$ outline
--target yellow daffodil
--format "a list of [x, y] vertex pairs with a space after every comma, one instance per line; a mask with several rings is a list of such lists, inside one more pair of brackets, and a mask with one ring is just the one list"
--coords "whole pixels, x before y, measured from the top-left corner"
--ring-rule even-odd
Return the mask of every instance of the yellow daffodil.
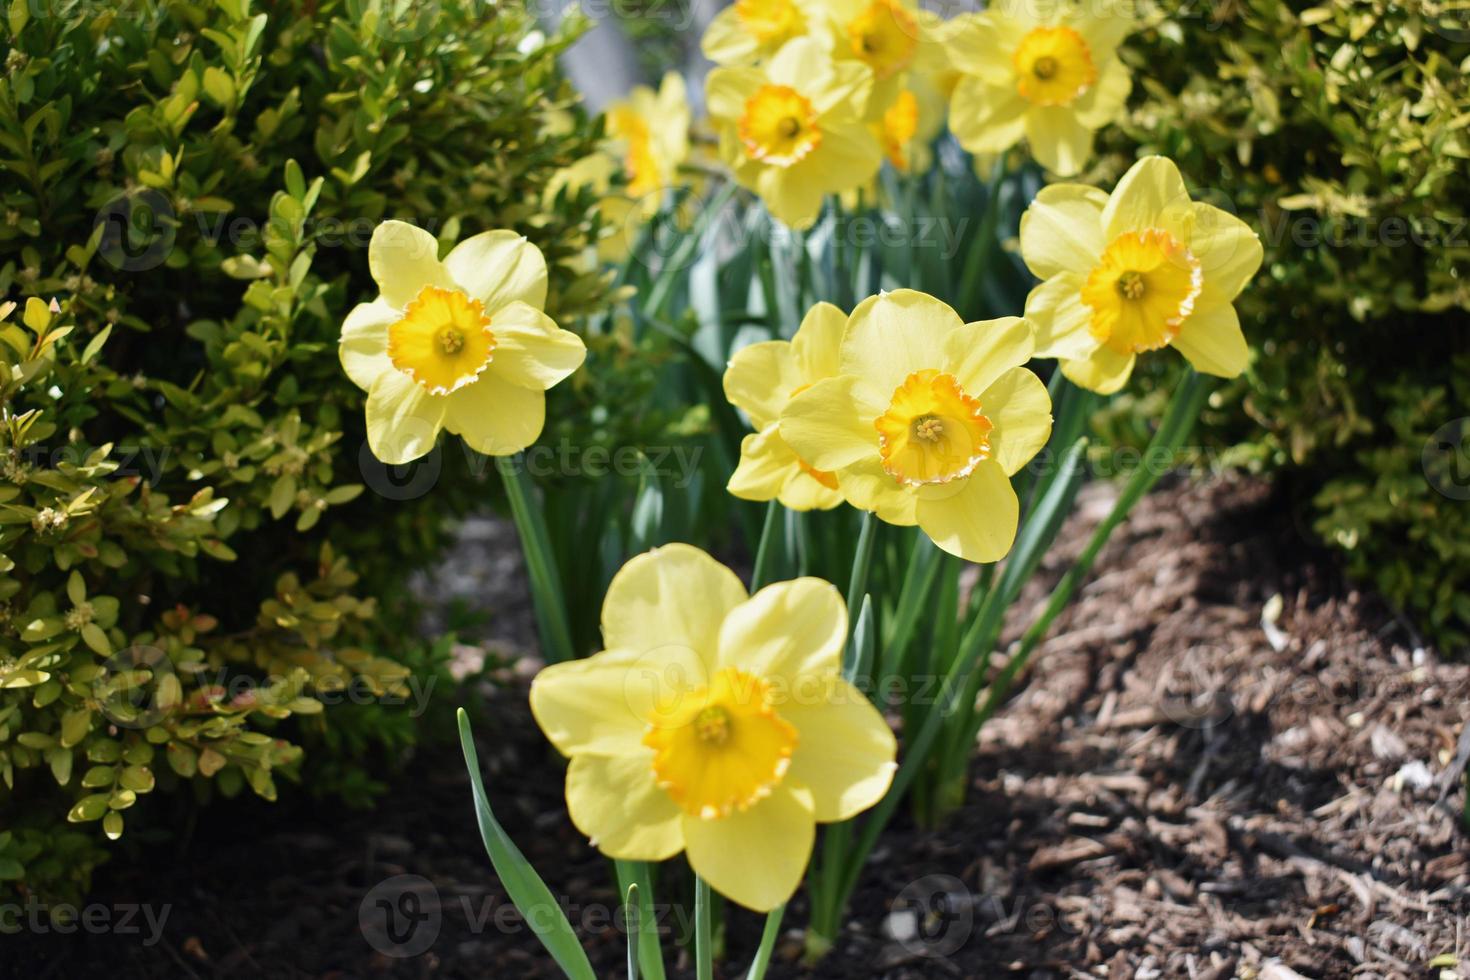
[[920, 526], [941, 549], [970, 561], [993, 562], [1007, 554], [1015, 537], [1019, 507], [1009, 479], [1044, 446], [1051, 430], [1050, 401], [1044, 384], [1023, 366], [1033, 353], [1031, 325], [1016, 317], [966, 324], [951, 308], [931, 296], [912, 290], [897, 290], [864, 300], [851, 314], [839, 351], [839, 376], [817, 383], [793, 398], [781, 415], [780, 435], [810, 465], [836, 473], [844, 499], [892, 524]]
[[1076, 384], [1108, 395], [1125, 385], [1139, 353], [1172, 345], [1200, 372], [1235, 378], [1246, 369], [1250, 354], [1232, 303], [1261, 265], [1264, 251], [1256, 235], [1242, 220], [1216, 207], [1192, 201], [1176, 164], [1164, 157], [1143, 158], [1127, 172], [1111, 195], [1086, 185], [1058, 184], [1043, 189], [1022, 218], [1020, 236], [1022, 256], [1033, 273], [1044, 280], [1027, 298], [1026, 315], [1037, 328], [1037, 356], [1058, 358], [1064, 374]]
[[958, 25], [949, 36], [948, 59], [961, 74], [950, 105], [950, 126], [958, 141], [973, 154], [991, 154], [1005, 151], [1025, 137], [1037, 162], [1061, 176], [1077, 175], [1091, 156], [1094, 132], [1114, 121], [1121, 113], [1131, 88], [1131, 76], [1117, 56], [1117, 48], [1133, 26], [1129, 5], [1120, 0], [1104, 0], [1075, 7], [1052, 0], [998, 0], [984, 12], [957, 19]]
[[634, 87], [628, 98], [610, 105], [606, 111], [607, 133], [613, 150], [623, 161], [628, 180], [628, 194], [635, 199], [648, 198], [656, 203], [656, 195], [677, 183], [677, 169], [688, 157], [691, 114], [684, 79], [678, 72], [670, 71], [664, 75], [658, 91], [642, 85]]
[[548, 666], [533, 681], [530, 698], [535, 719], [559, 751], [571, 758], [565, 789], [571, 819], [608, 857], [658, 862], [685, 851], [690, 864], [713, 888], [743, 906], [763, 912], [790, 899], [801, 879], [814, 841], [814, 823], [845, 820], [880, 801], [891, 783], [897, 746], [891, 730], [866, 697], [839, 675], [849, 621], [842, 598], [830, 584], [810, 577], [771, 585], [750, 597], [735, 574], [695, 547], [676, 543], [632, 559], [613, 579], [603, 605], [602, 628], [606, 650], [590, 658]]
[[944, 104], [933, 82], [920, 73], [913, 73], [878, 120], [870, 125], [888, 162], [900, 173], [922, 174], [928, 170], [933, 160], [932, 143], [944, 126]]
[[795, 394], [837, 373], [839, 347], [847, 319], [840, 309], [828, 303], [818, 303], [807, 313], [792, 340], [761, 342], [744, 347], [733, 356], [723, 378], [727, 399], [747, 414], [757, 431], [742, 440], [740, 461], [726, 489], [741, 499], [763, 501], [776, 499], [791, 510], [832, 509], [843, 502], [835, 475], [812, 468], [790, 449], [781, 438], [778, 425], [781, 412]]
[[740, 184], [758, 193], [774, 217], [795, 228], [808, 227], [818, 215], [824, 196], [865, 184], [877, 171], [881, 161], [879, 146], [859, 115], [871, 85], [871, 73], [855, 63], [833, 64], [817, 41], [801, 38], [790, 42], [763, 68], [717, 68], [707, 77], [708, 111], [720, 133], [721, 155]]
[[941, 23], [938, 17], [907, 0], [820, 0], [827, 17], [827, 43], [831, 50], [831, 57], [839, 63], [862, 65], [871, 72], [874, 83], [864, 114], [870, 122], [878, 121], [908, 85], [912, 73], [937, 71], [943, 58], [943, 48], [938, 39]]
[[544, 425], [545, 391], [579, 368], [586, 354], [581, 338], [558, 327], [542, 310], [547, 292], [547, 269], [540, 251], [519, 234], [504, 230], [481, 233], [459, 243], [441, 262], [434, 236], [402, 221], [386, 221], [376, 228], [369, 245], [369, 268], [382, 294], [373, 302], [356, 305], [343, 324], [338, 355], [348, 376], [368, 394], [366, 410], [368, 441], [375, 456], [389, 464], [405, 463], [431, 452], [441, 427], [462, 436], [471, 448], [490, 455], [510, 455], [535, 442]]
[[737, 67], [751, 66], [773, 56], [789, 41], [808, 34], [819, 17], [809, 0], [737, 0], [723, 9], [714, 17], [701, 40], [701, 48], [706, 57], [718, 65]]

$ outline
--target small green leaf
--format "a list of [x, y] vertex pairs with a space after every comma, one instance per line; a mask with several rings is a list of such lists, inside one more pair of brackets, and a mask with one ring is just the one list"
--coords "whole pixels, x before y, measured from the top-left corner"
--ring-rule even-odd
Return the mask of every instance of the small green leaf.
[[102, 818], [108, 812], [108, 794], [92, 794], [84, 798], [75, 805], [68, 814], [68, 821], [75, 823], [95, 821]]
[[556, 899], [494, 817], [484, 786], [467, 714], [461, 707], [457, 716], [461, 743], [472, 784], [475, 811], [484, 843], [493, 865], [515, 906], [532, 926], [543, 945], [571, 980], [595, 980], [595, 974], [585, 953]]

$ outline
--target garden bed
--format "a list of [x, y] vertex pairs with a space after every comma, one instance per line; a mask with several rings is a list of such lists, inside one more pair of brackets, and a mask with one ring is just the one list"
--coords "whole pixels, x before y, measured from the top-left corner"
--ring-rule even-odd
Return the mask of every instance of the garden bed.
[[[939, 833], [919, 833], [905, 817], [884, 837], [863, 877], [843, 940], [814, 973], [821, 977], [1232, 977], [1423, 976], [1432, 957], [1466, 949], [1470, 872], [1454, 789], [1438, 804], [1470, 696], [1470, 665], [1442, 663], [1377, 601], [1348, 589], [1323, 556], [1309, 550], [1269, 488], [1253, 481], [1168, 486], [1143, 502], [1104, 552], [1093, 580], [1059, 622], [1011, 704], [984, 730], [968, 805]], [[166, 914], [157, 944], [116, 930], [7, 937], [0, 966], [14, 976], [553, 977], [557, 971], [502, 896], [479, 841], [460, 752], [448, 743], [422, 752], [371, 813], [336, 812], [288, 800], [275, 807], [256, 801], [208, 812], [198, 829], [100, 873], [94, 901], [112, 910], [143, 902]], [[616, 902], [605, 862], [566, 821], [560, 772], [524, 706], [524, 669], [486, 694], [489, 719], [478, 724], [490, 791], [504, 825], [554, 890], [581, 903], [570, 910], [601, 976], [621, 975], [624, 941], [605, 914]], [[418, 958], [388, 956], [365, 941], [359, 914], [374, 886], [401, 873], [424, 876], [437, 894], [438, 940]], [[471, 592], [495, 581], [518, 584], [512, 536], [478, 523], [440, 586]], [[1107, 505], [1106, 486], [1091, 486], [1019, 612], [1024, 623]], [[759, 935], [756, 915], [734, 913], [722, 977], [740, 976]], [[794, 935], [769, 975], [801, 976]], [[502, 642], [524, 642], [528, 616], [498, 623]], [[799, 928], [807, 914], [798, 896], [786, 925]]]

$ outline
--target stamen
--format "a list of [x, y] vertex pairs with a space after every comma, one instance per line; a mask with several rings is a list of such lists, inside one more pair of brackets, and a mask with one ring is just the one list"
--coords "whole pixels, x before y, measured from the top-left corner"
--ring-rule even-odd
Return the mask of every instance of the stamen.
[[799, 120], [794, 117], [788, 116], [781, 120], [778, 126], [778, 130], [781, 136], [788, 139], [796, 137], [801, 132], [801, 124]]
[[465, 341], [464, 335], [457, 329], [446, 327], [439, 332], [437, 339], [441, 351], [447, 355], [455, 355], [464, 347]]
[[1034, 75], [1041, 80], [1049, 80], [1056, 75], [1058, 68], [1057, 60], [1050, 56], [1044, 56], [1036, 59], [1032, 69]]
[[722, 747], [728, 740], [730, 735], [730, 716], [726, 709], [717, 705], [711, 705], [701, 710], [694, 720], [694, 726], [698, 739], [705, 744]]
[[932, 443], [939, 441], [944, 431], [944, 425], [941, 419], [932, 415], [924, 415], [915, 420], [914, 427], [915, 437], [923, 441]]
[[1142, 274], [1134, 270], [1128, 270], [1119, 275], [1116, 284], [1117, 291], [1126, 299], [1136, 301], [1143, 297], [1145, 290], [1145, 282]]

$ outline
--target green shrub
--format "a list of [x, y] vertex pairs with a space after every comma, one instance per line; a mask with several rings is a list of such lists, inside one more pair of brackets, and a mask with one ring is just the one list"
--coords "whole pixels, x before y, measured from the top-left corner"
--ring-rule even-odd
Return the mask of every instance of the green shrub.
[[[494, 226], [520, 229], [542, 248], [552, 269], [549, 312], [566, 324], [599, 305], [608, 284], [580, 261], [593, 221], [587, 196], [539, 205], [552, 173], [588, 152], [596, 135], [580, 113], [570, 127], [542, 125], [575, 102], [554, 61], [572, 35], [537, 42], [530, 15], [513, 5], [444, 0], [390, 21], [375, 0], [278, 0], [253, 13], [248, 2], [12, 0], [0, 29], [5, 72], [0, 84], [0, 295], [21, 302], [0, 330], [0, 885], [57, 897], [77, 892], [148, 793], [275, 797], [280, 776], [358, 797], [373, 788], [353, 757], [410, 742], [412, 686], [443, 678], [442, 652], [404, 644], [406, 575], [445, 542], [445, 519], [485, 501], [485, 463], [446, 451], [433, 495], [412, 492], [363, 453], [362, 396], [339, 369], [335, 339], [346, 311], [375, 292], [366, 270], [366, 239], [382, 218], [405, 217], [450, 240]], [[303, 752], [320, 746], [347, 760], [303, 773]], [[578, 393], [569, 386], [551, 417], [579, 419]]]
[[1108, 137], [1114, 171], [1142, 151], [1172, 156], [1212, 203], [1233, 209], [1256, 227], [1268, 249], [1262, 273], [1241, 300], [1242, 319], [1260, 355], [1252, 371], [1216, 404], [1216, 432], [1235, 445], [1228, 458], [1260, 466], [1298, 468], [1311, 495], [1311, 524], [1324, 541], [1344, 552], [1352, 571], [1370, 581], [1443, 645], [1470, 640], [1470, 509], [1459, 490], [1425, 472], [1425, 447], [1440, 428], [1467, 412], [1466, 372], [1470, 333], [1470, 12], [1452, 2], [1393, 3], [1382, 0], [1327, 0], [1309, 9], [1279, 0], [1231, 0], [1217, 4], [1164, 0], [1144, 7], [1143, 25], [1125, 52], [1138, 80], [1128, 119]]

